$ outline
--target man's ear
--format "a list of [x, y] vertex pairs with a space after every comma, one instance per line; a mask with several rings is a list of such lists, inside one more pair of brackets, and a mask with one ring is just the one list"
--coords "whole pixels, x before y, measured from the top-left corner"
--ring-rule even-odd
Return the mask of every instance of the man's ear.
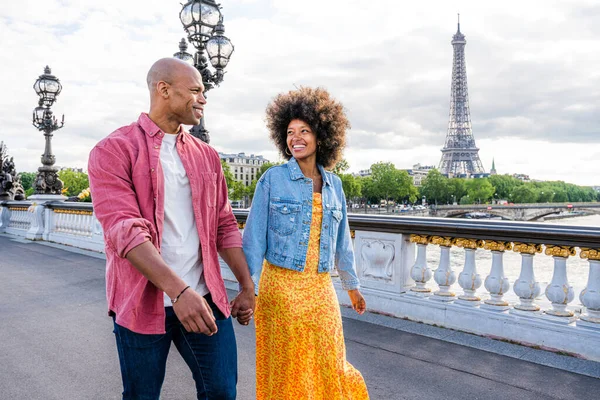
[[169, 97], [170, 86], [167, 82], [163, 81], [159, 81], [156, 86], [156, 89], [160, 96], [161, 95], [165, 99]]

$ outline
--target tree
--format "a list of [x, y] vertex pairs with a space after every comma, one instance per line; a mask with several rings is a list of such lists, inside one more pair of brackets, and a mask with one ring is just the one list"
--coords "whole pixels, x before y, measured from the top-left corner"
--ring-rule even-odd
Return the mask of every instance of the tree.
[[514, 203], [531, 203], [535, 202], [537, 196], [533, 188], [529, 185], [523, 185], [514, 189], [512, 195], [512, 199]]
[[338, 174], [342, 182], [342, 186], [346, 197], [347, 203], [351, 203], [353, 198], [354, 199], [361, 196], [361, 181], [351, 174]]
[[465, 179], [461, 178], [450, 178], [447, 182], [447, 189], [448, 193], [447, 200], [448, 203], [453, 202], [459, 202], [462, 197], [466, 195], [467, 191], [466, 190], [466, 186]]
[[512, 193], [516, 187], [523, 185], [523, 182], [511, 176], [507, 175], [490, 175], [487, 179], [495, 189], [495, 193], [499, 199], [509, 199]]
[[484, 203], [491, 199], [494, 193], [495, 189], [489, 181], [485, 178], [475, 178], [467, 180], [466, 184], [467, 192], [469, 197], [473, 202], [478, 201], [478, 203]]
[[436, 169], [432, 169], [423, 180], [422, 185], [420, 191], [421, 195], [425, 196], [429, 203], [434, 203], [446, 201], [448, 196], [448, 188], [447, 183], [448, 179], [444, 176]]
[[80, 194], [83, 190], [89, 188], [89, 183], [88, 174], [81, 172], [77, 172], [70, 170], [62, 170], [58, 172], [59, 179], [64, 182], [64, 187], [65, 195], [69, 197], [76, 196]]
[[33, 182], [34, 184], [35, 180], [37, 174], [33, 172], [23, 172], [19, 174], [20, 177], [20, 181], [25, 191], [33, 187]]
[[348, 160], [342, 159], [335, 165], [331, 172], [339, 176], [349, 169], [349, 165], [347, 161]]
[[379, 199], [383, 199], [388, 200], [393, 199], [398, 201], [402, 199], [416, 200], [417, 191], [412, 182], [411, 178], [406, 171], [397, 170], [392, 163], [386, 163], [380, 162], [371, 166], [371, 176], [373, 187], [372, 186], [373, 194]]

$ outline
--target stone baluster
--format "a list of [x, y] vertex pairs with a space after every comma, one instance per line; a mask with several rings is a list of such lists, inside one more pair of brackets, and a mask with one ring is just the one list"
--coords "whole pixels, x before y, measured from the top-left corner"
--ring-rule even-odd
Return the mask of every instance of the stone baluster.
[[426, 296], [431, 292], [430, 288], [425, 287], [428, 281], [432, 278], [433, 274], [427, 263], [426, 254], [427, 256], [427, 246], [430, 240], [429, 236], [417, 235], [410, 235], [410, 241], [417, 244], [417, 254], [415, 263], [412, 267], [410, 273], [411, 278], [415, 281], [416, 286], [410, 289], [412, 292]]
[[77, 223], [76, 226], [76, 234], [80, 236], [84, 236], [85, 234], [84, 221], [84, 212], [82, 211], [77, 211], [76, 214]]
[[90, 237], [93, 235], [93, 217], [91, 213], [89, 213], [85, 215], [85, 236]]
[[471, 306], [475, 307], [480, 305], [481, 298], [476, 295], [476, 291], [481, 287], [483, 281], [477, 271], [475, 257], [477, 248], [482, 248], [484, 244], [483, 240], [457, 238], [454, 244], [465, 249], [465, 261], [463, 270], [458, 277], [458, 282], [463, 290], [463, 294], [458, 297], [457, 304]]
[[554, 269], [552, 279], [545, 291], [546, 297], [552, 302], [552, 309], [544, 311], [549, 315], [555, 317], [560, 317], [564, 322], [568, 323], [574, 320], [574, 315], [573, 311], [567, 310], [567, 306], [574, 298], [574, 290], [569, 284], [567, 274], [567, 267], [566, 262], [569, 256], [574, 256], [576, 252], [574, 247], [562, 246], [546, 245], [545, 254], [552, 256], [554, 260]]
[[0, 208], [0, 233], [1, 233], [5, 232], [10, 223], [11, 213], [9, 207], [3, 206], [1, 207]]
[[512, 242], [492, 241], [485, 240], [484, 249], [492, 251], [492, 265], [490, 273], [485, 280], [484, 285], [490, 294], [490, 299], [485, 300], [483, 307], [489, 310], [498, 311], [504, 311], [509, 309], [510, 305], [502, 298], [508, 291], [510, 287], [509, 281], [505, 276], [503, 262], [504, 251], [512, 249]]
[[435, 280], [439, 287], [439, 290], [434, 293], [433, 299], [446, 302], [455, 300], [455, 293], [450, 290], [451, 285], [456, 282], [456, 275], [452, 269], [450, 262], [450, 250], [453, 243], [453, 238], [449, 237], [434, 236], [430, 239], [432, 244], [436, 244], [440, 246], [440, 260], [438, 268], [435, 271], [433, 275]]
[[32, 217], [30, 227], [26, 235], [26, 238], [32, 240], [40, 240], [43, 238], [45, 217], [44, 215], [46, 207], [45, 207], [44, 203], [39, 204], [34, 203], [29, 207], [28, 211], [32, 213]]
[[520, 275], [515, 282], [513, 289], [521, 301], [513, 307], [517, 310], [532, 312], [540, 311], [540, 307], [533, 302], [541, 293], [540, 283], [536, 281], [533, 266], [534, 254], [542, 252], [542, 245], [538, 244], [522, 243], [514, 243], [513, 251], [520, 253], [522, 258]]
[[586, 313], [581, 316], [581, 320], [577, 321], [577, 325], [595, 329], [600, 329], [600, 249], [593, 249], [581, 248], [580, 257], [588, 260], [590, 266], [590, 270], [587, 284], [580, 294], [579, 298], [581, 302], [586, 308]]

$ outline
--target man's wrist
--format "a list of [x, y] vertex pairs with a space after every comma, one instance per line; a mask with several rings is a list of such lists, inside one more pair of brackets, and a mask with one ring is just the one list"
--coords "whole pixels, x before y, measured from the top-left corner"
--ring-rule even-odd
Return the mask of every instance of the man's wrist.
[[239, 286], [239, 290], [240, 292], [245, 291], [249, 291], [254, 292], [255, 288], [254, 282], [250, 279], [248, 282], [240, 283]]

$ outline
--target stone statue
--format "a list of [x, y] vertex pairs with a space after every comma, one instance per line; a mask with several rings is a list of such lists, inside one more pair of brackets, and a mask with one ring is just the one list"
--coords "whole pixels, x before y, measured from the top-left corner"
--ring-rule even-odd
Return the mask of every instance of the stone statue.
[[5, 200], [25, 200], [25, 194], [20, 179], [16, 172], [15, 165], [13, 157], [8, 158], [7, 149], [3, 142], [0, 142], [0, 201]]

